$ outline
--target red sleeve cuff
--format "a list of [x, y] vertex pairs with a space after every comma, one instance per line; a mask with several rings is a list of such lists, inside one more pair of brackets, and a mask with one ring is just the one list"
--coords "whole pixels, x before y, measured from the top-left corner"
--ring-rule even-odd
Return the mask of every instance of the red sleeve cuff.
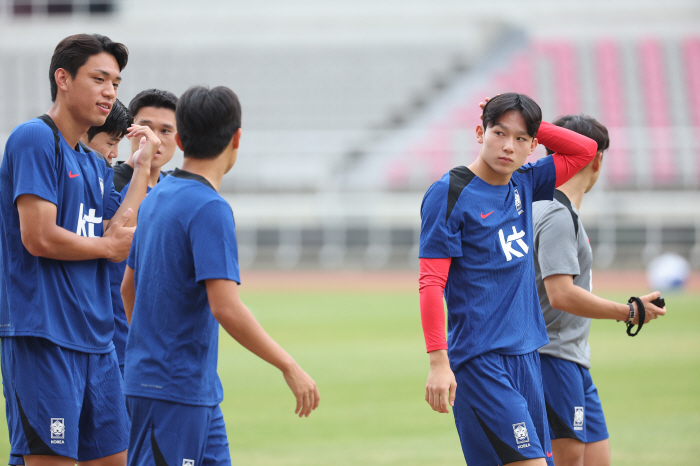
[[538, 142], [554, 152], [552, 156], [556, 172], [556, 187], [560, 186], [568, 181], [584, 167], [592, 161], [597, 151], [597, 144], [594, 140], [575, 132], [543, 121], [541, 124], [537, 134]]

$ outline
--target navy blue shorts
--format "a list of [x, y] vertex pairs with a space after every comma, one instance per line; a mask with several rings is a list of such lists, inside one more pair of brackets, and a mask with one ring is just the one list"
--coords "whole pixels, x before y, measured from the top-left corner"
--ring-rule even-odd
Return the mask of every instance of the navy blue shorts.
[[116, 353], [98, 354], [83, 353], [58, 346], [46, 339], [35, 337], [8, 337], [1, 340], [2, 372], [6, 402], [6, 412], [12, 456], [35, 455], [57, 455], [85, 461], [106, 457], [126, 450], [128, 443], [128, 422]]
[[588, 370], [579, 364], [559, 358], [541, 354], [542, 374], [546, 404], [550, 430], [551, 439], [573, 438], [585, 443], [592, 443], [609, 438], [604, 415], [598, 393]]
[[127, 466], [210, 466], [231, 464], [228, 439], [222, 412], [219, 405], [212, 407], [195, 406], [127, 395], [126, 400], [131, 419], [131, 432], [129, 444]]
[[470, 360], [456, 372], [457, 388], [454, 410], [455, 420], [466, 462], [471, 466], [493, 466], [542, 457], [546, 458], [548, 466], [554, 466], [547, 422], [538, 352], [534, 351], [525, 355], [507, 356], [494, 353], [487, 353]]

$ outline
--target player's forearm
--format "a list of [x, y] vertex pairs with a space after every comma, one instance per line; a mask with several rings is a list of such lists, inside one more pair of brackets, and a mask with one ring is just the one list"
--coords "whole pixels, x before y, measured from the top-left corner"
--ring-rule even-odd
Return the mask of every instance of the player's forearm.
[[596, 319], [627, 320], [629, 316], [629, 309], [628, 305], [601, 298], [589, 292], [578, 286], [572, 284], [566, 289], [555, 291], [550, 295], [549, 288], [547, 292], [552, 307], [578, 316]]
[[137, 214], [140, 204], [146, 196], [147, 192], [148, 183], [150, 175], [150, 166], [144, 167], [136, 166], [127, 192], [119, 208], [112, 218], [118, 220], [128, 208], [132, 209], [134, 213], [124, 226], [136, 226]]
[[23, 244], [31, 255], [57, 260], [73, 261], [88, 260], [111, 257], [112, 245], [110, 239], [99, 237], [83, 237], [54, 224], [31, 232], [22, 229], [21, 234]]
[[243, 303], [229, 305], [226, 309], [212, 310], [216, 319], [229, 334], [244, 347], [265, 361], [276, 367], [285, 373], [297, 364], [294, 359], [270, 337]]

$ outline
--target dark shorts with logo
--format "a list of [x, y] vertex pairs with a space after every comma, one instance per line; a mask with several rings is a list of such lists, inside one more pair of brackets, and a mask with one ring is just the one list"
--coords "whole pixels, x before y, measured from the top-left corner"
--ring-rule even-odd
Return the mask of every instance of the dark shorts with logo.
[[105, 354], [91, 354], [63, 348], [45, 339], [36, 337], [11, 337], [2, 339], [1, 346], [3, 387], [6, 403], [6, 412], [12, 456], [37, 455], [65, 456], [80, 461], [87, 461], [104, 457], [126, 450], [128, 443], [129, 423], [121, 387], [121, 376], [115, 351]]
[[127, 396], [126, 400], [132, 423], [127, 466], [231, 466], [229, 446], [223, 415], [220, 406], [197, 406], [147, 398]]
[[466, 462], [471, 466], [485, 466], [502, 465], [534, 458], [546, 458], [548, 466], [554, 466], [546, 414], [538, 352], [534, 352], [523, 355], [509, 356], [493, 353], [487, 353], [470, 360], [456, 372], [457, 388], [454, 410], [455, 420]]
[[609, 438], [604, 415], [598, 393], [588, 369], [576, 363], [548, 355], [540, 355], [541, 360], [545, 399], [549, 422], [551, 439], [573, 438], [585, 443], [592, 443]]

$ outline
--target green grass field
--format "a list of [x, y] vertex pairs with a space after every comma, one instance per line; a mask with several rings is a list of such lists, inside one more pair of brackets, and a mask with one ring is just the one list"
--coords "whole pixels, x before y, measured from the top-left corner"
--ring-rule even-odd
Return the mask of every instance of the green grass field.
[[[271, 335], [290, 352], [319, 385], [322, 405], [309, 418], [299, 419], [293, 413], [295, 402], [279, 371], [246, 352], [225, 333], [221, 334], [219, 371], [225, 390], [224, 411], [234, 465], [441, 465], [464, 464], [452, 416], [434, 413], [423, 399], [428, 360], [424, 350], [416, 292], [339, 292], [335, 293], [246, 291], [242, 286], [241, 296]], [[610, 431], [613, 465], [696, 465], [700, 456], [700, 440], [697, 435], [700, 411], [700, 295], [667, 296], [668, 315], [650, 324], [635, 338], [627, 337], [620, 322], [594, 322], [591, 334], [593, 361], [592, 373], [602, 399]], [[0, 426], [0, 459], [9, 455], [5, 423]], [[630, 295], [606, 296], [621, 301]]]

